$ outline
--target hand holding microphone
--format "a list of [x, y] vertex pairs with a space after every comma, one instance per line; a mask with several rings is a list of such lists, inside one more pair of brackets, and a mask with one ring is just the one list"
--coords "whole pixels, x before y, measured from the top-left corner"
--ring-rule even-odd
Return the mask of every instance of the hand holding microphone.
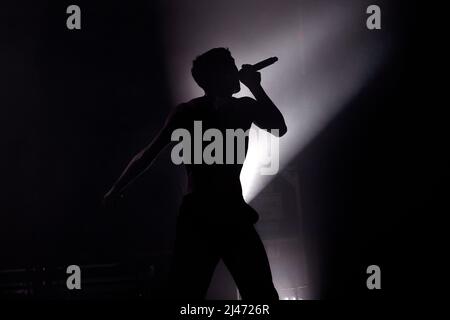
[[239, 80], [246, 86], [250, 89], [254, 88], [260, 85], [261, 79], [261, 75], [258, 71], [278, 61], [278, 57], [273, 57], [266, 59], [252, 65], [248, 64], [244, 64], [239, 72]]

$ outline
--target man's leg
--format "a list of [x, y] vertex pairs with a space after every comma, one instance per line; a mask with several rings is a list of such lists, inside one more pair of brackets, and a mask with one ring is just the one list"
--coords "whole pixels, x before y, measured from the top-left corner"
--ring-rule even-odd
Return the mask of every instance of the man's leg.
[[171, 282], [171, 295], [177, 299], [204, 299], [206, 295], [213, 274], [219, 260], [219, 256], [214, 243], [214, 239], [211, 239], [212, 232], [209, 227], [201, 223], [186, 219], [178, 219], [174, 253], [174, 261], [169, 281]]
[[222, 246], [223, 250], [222, 256], [225, 264], [233, 277], [237, 285], [242, 298], [246, 300], [250, 299], [253, 300], [257, 299], [270, 301], [279, 299], [278, 294], [273, 284], [270, 267], [266, 252], [262, 242], [253, 225], [249, 223], [244, 224], [239, 224], [230, 228]]

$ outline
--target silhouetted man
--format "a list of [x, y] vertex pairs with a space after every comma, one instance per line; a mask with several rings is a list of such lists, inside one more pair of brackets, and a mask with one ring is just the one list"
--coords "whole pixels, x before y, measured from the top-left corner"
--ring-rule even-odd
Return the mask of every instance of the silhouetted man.
[[[172, 292], [177, 298], [200, 299], [204, 298], [217, 263], [222, 259], [233, 277], [243, 299], [277, 300], [278, 295], [273, 285], [270, 267], [264, 247], [254, 227], [254, 223], [258, 220], [258, 214], [243, 200], [240, 178], [242, 163], [226, 164], [185, 164], [188, 177], [188, 191], [183, 200], [177, 222], [173, 267], [171, 275]], [[113, 198], [122, 192], [127, 185], [148, 168], [160, 151], [171, 142], [171, 135], [175, 129], [184, 128], [193, 135], [194, 121], [202, 121], [202, 129], [216, 128], [225, 134], [225, 129], [239, 129], [248, 130], [252, 123], [263, 129], [278, 129], [281, 137], [287, 130], [283, 116], [260, 85], [261, 75], [250, 65], [245, 65], [239, 72], [228, 49], [222, 48], [214, 48], [196, 58], [193, 63], [192, 74], [198, 85], [205, 91], [205, 95], [177, 106], [168, 118], [163, 128], [154, 140], [133, 158], [114, 186], [105, 196], [105, 201]], [[240, 81], [249, 88], [256, 100], [249, 97], [235, 98], [231, 96], [240, 91]], [[247, 152], [248, 136], [245, 140], [245, 150]]]

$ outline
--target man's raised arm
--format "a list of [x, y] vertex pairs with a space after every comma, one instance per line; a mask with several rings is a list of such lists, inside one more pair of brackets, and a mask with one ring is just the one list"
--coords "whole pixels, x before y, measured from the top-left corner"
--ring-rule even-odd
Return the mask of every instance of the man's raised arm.
[[266, 93], [260, 83], [261, 81], [261, 77], [260, 73], [253, 69], [252, 65], [243, 65], [243, 66], [239, 73], [240, 79], [241, 82], [248, 87], [256, 99], [256, 104], [253, 99], [247, 98], [253, 108], [251, 108], [252, 116], [256, 125], [262, 129], [268, 130], [273, 129], [278, 129], [280, 138], [287, 132], [287, 127], [283, 116], [279, 110]]

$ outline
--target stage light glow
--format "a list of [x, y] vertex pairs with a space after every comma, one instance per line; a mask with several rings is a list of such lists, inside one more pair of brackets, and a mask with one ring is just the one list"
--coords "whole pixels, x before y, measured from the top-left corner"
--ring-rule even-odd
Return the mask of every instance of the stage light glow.
[[[254, 63], [268, 57], [277, 56], [280, 61], [262, 70], [262, 83], [268, 94], [280, 109], [286, 121], [289, 132], [279, 140], [280, 162], [280, 171], [340, 112], [345, 105], [375, 73], [387, 52], [387, 44], [378, 42], [376, 37], [367, 35], [365, 9], [356, 0], [343, 3], [319, 0], [296, 1], [278, 0], [261, 1], [255, 0], [245, 1], [231, 0], [226, 2], [199, 0], [194, 5], [173, 0], [162, 2], [166, 24], [167, 53], [169, 62], [169, 79], [175, 104], [203, 94], [193, 81], [190, 74], [191, 63], [194, 57], [214, 47], [229, 47], [239, 68], [243, 63]], [[261, 156], [267, 152], [264, 146], [251, 142], [241, 175], [244, 197], [249, 203], [274, 177], [259, 174]], [[244, 85], [236, 97], [251, 96], [250, 91]]]
[[[261, 1], [249, 1], [245, 8], [229, 0], [228, 5], [208, 6], [205, 1], [199, 1], [196, 6], [169, 1], [162, 4], [167, 20], [166, 39], [177, 39], [167, 42], [170, 80], [174, 103], [184, 101], [203, 94], [191, 78], [190, 71], [192, 59], [199, 54], [211, 48], [222, 46], [229, 47], [239, 68], [243, 63], [253, 63], [270, 56], [280, 57], [278, 62], [262, 71], [263, 86], [285, 116], [289, 132], [280, 140], [280, 169], [290, 162], [315, 135], [316, 136], [368, 79], [382, 60], [384, 48], [370, 37], [366, 37], [365, 20], [358, 5], [343, 5], [320, 1], [306, 1], [295, 3], [284, 1], [268, 1], [263, 5], [273, 9], [271, 15], [271, 22], [266, 24], [259, 20], [249, 20], [248, 15], [253, 6], [260, 7]], [[245, 200], [250, 202], [272, 178], [259, 174], [260, 164], [258, 160], [265, 149], [253, 143], [250, 146], [241, 176]], [[244, 85], [236, 97], [252, 95]], [[207, 17], [198, 12], [202, 6], [209, 8]], [[194, 18], [208, 20], [193, 23]], [[241, 8], [241, 10], [233, 10], [229, 8]], [[215, 26], [210, 28], [204, 26]]]

